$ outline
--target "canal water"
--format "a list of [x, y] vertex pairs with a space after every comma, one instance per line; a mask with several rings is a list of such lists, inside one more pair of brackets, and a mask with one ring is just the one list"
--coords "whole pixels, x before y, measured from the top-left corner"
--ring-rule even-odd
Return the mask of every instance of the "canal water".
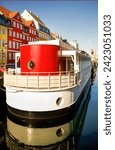
[[89, 86], [86, 89], [84, 93], [82, 94], [82, 98], [77, 102], [76, 108], [67, 114], [63, 117], [60, 116], [58, 119], [53, 118], [52, 120], [46, 120], [43, 124], [40, 120], [40, 124], [41, 125], [36, 128], [29, 127], [23, 126], [14, 122], [8, 118], [6, 114], [7, 114], [5, 102], [5, 93], [4, 91], [0, 89], [0, 150], [54, 150], [97, 150], [98, 148], [98, 79], [97, 75], [92, 86], [91, 87], [89, 82]]

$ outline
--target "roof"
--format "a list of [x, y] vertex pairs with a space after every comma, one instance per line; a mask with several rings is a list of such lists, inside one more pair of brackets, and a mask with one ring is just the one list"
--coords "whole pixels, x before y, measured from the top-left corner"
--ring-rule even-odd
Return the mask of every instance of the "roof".
[[31, 11], [26, 10], [37, 22], [47, 28], [49, 27], [46, 27], [46, 26], [41, 20], [39, 17], [39, 16], [34, 15]]
[[0, 6], [0, 10], [5, 16], [9, 17], [9, 14], [11, 11], [2, 6]]
[[0, 6], [0, 11], [7, 17], [12, 18], [19, 12], [12, 12], [4, 7], [2, 6]]
[[32, 24], [33, 20], [30, 20], [28, 21], [23, 18], [22, 19], [23, 23], [27, 26], [30, 26]]
[[10, 12], [9, 14], [9, 18], [13, 18], [18, 12]]
[[57, 33], [51, 32], [50, 33], [54, 39], [59, 39], [59, 35], [55, 34]]

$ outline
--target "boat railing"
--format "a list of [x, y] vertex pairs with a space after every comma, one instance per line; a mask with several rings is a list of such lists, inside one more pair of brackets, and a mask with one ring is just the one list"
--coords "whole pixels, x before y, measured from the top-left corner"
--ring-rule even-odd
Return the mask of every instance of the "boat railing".
[[36, 89], [44, 90], [49, 89], [51, 90], [56, 89], [69, 88], [73, 86], [74, 86], [79, 83], [81, 77], [80, 72], [74, 71], [70, 71], [52, 72], [21, 72], [21, 74], [15, 72], [15, 70], [11, 69], [4, 71], [4, 85], [7, 86], [15, 87], [19, 88]]

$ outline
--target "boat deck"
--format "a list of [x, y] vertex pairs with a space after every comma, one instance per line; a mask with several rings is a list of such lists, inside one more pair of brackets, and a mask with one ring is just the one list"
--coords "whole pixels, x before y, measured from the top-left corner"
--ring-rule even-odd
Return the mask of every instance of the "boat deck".
[[48, 73], [44, 72], [40, 73], [36, 72], [29, 74], [31, 73], [24, 72], [20, 74], [16, 73], [14, 73], [11, 69], [10, 71], [6, 71], [4, 74], [4, 85], [7, 86], [19, 88], [29, 89], [38, 90], [51, 90], [58, 89], [69, 88], [73, 86], [74, 86], [79, 83], [80, 79], [80, 72], [75, 73], [75, 71], [73, 72], [59, 72], [54, 75], [54, 73]]

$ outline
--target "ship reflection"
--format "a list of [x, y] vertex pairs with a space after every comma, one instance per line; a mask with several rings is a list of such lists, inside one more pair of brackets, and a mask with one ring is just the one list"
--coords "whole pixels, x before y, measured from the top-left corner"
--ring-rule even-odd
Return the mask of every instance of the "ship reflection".
[[7, 132], [6, 136], [7, 146], [10, 150], [18, 150], [16, 149], [25, 150], [59, 150], [57, 149], [64, 150], [72, 150], [77, 149], [77, 147], [82, 130], [83, 127], [86, 114], [89, 101], [90, 101], [91, 88], [90, 84], [89, 86], [84, 92], [82, 98], [80, 101], [81, 103], [76, 104], [76, 107], [70, 112], [64, 116], [56, 118], [51, 119], [51, 120], [39, 121], [41, 123], [36, 127], [30, 127], [24, 126], [15, 122], [13, 122], [13, 120], [9, 118], [7, 118]]
[[6, 145], [6, 141], [4, 140], [6, 140], [5, 136], [6, 122], [6, 100], [5, 102], [6, 98], [5, 93], [5, 88], [2, 86], [0, 86], [0, 150], [3, 150], [1, 149], [6, 150], [7, 149]]

